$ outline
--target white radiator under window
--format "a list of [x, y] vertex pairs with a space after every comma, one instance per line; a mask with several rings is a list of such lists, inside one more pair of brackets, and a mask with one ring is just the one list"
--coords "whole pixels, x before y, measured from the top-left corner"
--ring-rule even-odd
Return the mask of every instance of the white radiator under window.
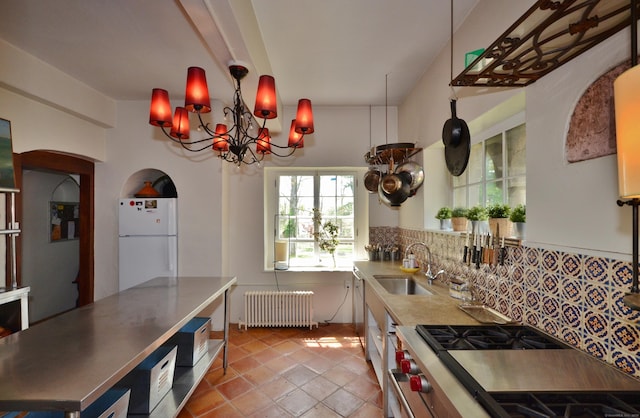
[[313, 320], [313, 291], [250, 291], [244, 293], [245, 311], [245, 320], [239, 322], [239, 329], [244, 325], [245, 329], [249, 327], [309, 327], [311, 330], [314, 325], [318, 328], [318, 323]]

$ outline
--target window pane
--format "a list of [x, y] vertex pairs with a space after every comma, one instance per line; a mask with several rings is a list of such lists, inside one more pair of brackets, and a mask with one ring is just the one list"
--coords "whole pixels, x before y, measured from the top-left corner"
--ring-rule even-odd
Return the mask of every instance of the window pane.
[[494, 204], [503, 204], [503, 180], [498, 180], [500, 181], [487, 182], [486, 187], [486, 196], [487, 194], [486, 202], [486, 206]]
[[487, 181], [501, 178], [503, 177], [502, 140], [502, 134], [499, 134], [485, 141], [485, 168], [486, 172], [485, 175]]
[[452, 177], [453, 187], [458, 187], [466, 185], [466, 182], [467, 172], [465, 169], [465, 172], [459, 176], [450, 176]]
[[468, 207], [470, 207], [483, 204], [481, 185], [477, 184], [479, 185], [475, 185], [469, 186], [469, 198]]
[[453, 207], [467, 207], [466, 196], [466, 190], [465, 186], [460, 188], [455, 188], [453, 191]]
[[513, 178], [508, 180], [508, 202], [511, 207], [514, 207], [520, 204], [526, 204], [526, 179], [525, 176]]
[[482, 160], [482, 142], [471, 146], [469, 161], [467, 169], [468, 173], [468, 181], [471, 185], [471, 183], [476, 183], [482, 181], [482, 171], [483, 167]]
[[506, 139], [508, 176], [517, 176], [524, 175], [526, 171], [526, 128], [524, 124], [509, 130], [506, 133]]

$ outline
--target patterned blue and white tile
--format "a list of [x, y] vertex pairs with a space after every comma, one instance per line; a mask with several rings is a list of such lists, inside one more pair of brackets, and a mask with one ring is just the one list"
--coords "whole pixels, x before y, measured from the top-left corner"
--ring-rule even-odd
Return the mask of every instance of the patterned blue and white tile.
[[632, 280], [632, 271], [630, 262], [623, 261], [619, 260], [613, 260], [611, 263], [611, 278], [614, 285], [621, 287], [630, 287]]
[[582, 263], [582, 256], [578, 254], [566, 253], [562, 253], [562, 259], [561, 270], [564, 276], [577, 277], [581, 277], [583, 268]]
[[541, 267], [542, 271], [550, 273], [557, 273], [560, 269], [560, 252], [552, 250], [544, 249], [541, 252]]
[[585, 258], [583, 263], [584, 267], [584, 277], [588, 280], [597, 282], [605, 285], [609, 283], [610, 267], [610, 260], [606, 258], [602, 257], [589, 256]]
[[640, 378], [640, 357], [631, 353], [626, 352], [623, 350], [614, 349], [611, 354], [611, 361], [614, 365], [630, 375]]

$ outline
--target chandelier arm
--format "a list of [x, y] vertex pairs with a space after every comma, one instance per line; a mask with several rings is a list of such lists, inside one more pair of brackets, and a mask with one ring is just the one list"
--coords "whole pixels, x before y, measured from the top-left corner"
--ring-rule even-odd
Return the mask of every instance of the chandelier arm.
[[204, 122], [202, 118], [202, 115], [200, 111], [197, 112], [197, 114], [199, 122], [199, 127], [203, 129], [207, 134], [211, 136], [212, 137], [207, 139], [213, 139], [216, 135], [214, 130], [211, 130], [210, 125], [208, 122]]

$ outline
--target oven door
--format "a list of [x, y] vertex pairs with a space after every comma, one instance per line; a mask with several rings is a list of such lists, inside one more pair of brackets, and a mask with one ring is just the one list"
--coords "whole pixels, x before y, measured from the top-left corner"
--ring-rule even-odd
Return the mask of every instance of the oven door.
[[395, 416], [406, 418], [435, 418], [432, 414], [421, 393], [412, 391], [410, 387], [409, 378], [407, 374], [392, 370], [388, 370], [388, 377], [390, 385], [393, 391], [394, 397], [397, 402], [390, 400], [391, 408]]

